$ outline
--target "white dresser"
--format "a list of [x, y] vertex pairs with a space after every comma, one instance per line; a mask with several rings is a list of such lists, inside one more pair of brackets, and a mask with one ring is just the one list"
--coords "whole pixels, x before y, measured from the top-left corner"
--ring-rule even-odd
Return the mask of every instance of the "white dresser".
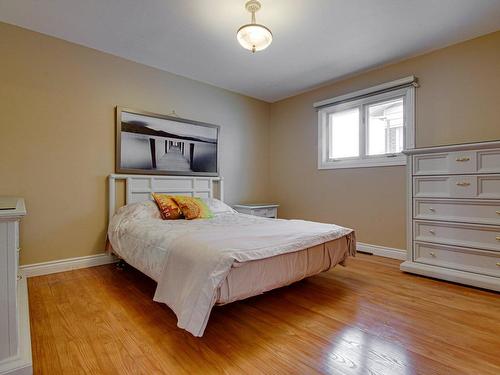
[[500, 142], [483, 142], [485, 143], [466, 144], [406, 150], [408, 157], [408, 190], [409, 194], [408, 209], [408, 259], [401, 266], [401, 270], [479, 287], [500, 291]]
[[[24, 200], [19, 198], [0, 197], [0, 329], [0, 374], [10, 374], [23, 375], [32, 373], [32, 366], [27, 287], [26, 279], [18, 272], [19, 256], [19, 226], [21, 218], [26, 215]], [[11, 204], [16, 208], [5, 209]]]
[[250, 215], [271, 218], [277, 218], [277, 210], [280, 205], [274, 204], [237, 204], [232, 207], [238, 212]]

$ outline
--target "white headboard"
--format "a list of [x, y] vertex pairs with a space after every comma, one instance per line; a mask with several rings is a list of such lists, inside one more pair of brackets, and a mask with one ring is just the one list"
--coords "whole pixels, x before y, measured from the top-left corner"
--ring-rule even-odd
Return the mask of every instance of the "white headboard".
[[[188, 196], [217, 198], [223, 201], [224, 194], [222, 177], [174, 176], [144, 175], [111, 174], [108, 179], [109, 185], [109, 220], [113, 216], [116, 210], [116, 180], [126, 180], [125, 197], [125, 204], [135, 203], [152, 199], [150, 193], [166, 193], [176, 195], [184, 195]], [[216, 184], [218, 186], [217, 195], [215, 190]]]

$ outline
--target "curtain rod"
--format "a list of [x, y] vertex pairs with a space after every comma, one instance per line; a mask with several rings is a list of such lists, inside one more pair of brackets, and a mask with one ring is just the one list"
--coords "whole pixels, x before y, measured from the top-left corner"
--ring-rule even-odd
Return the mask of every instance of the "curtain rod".
[[418, 80], [415, 76], [409, 76], [400, 79], [375, 86], [350, 93], [338, 96], [313, 103], [313, 107], [317, 109], [327, 106], [335, 104], [339, 104], [345, 102], [363, 98], [390, 91], [402, 88], [411, 86], [415, 87], [419, 87]]

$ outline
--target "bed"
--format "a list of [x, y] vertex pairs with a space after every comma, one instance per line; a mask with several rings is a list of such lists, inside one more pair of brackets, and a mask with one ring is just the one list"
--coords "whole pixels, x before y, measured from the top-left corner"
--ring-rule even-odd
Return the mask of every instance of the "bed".
[[[251, 297], [292, 283], [328, 270], [338, 264], [344, 264], [347, 258], [355, 255], [355, 235], [353, 230], [334, 225], [298, 220], [271, 219], [241, 214], [223, 203], [223, 179], [218, 177], [113, 175], [109, 176], [109, 211], [110, 219], [108, 233], [111, 252], [158, 283], [154, 300], [168, 305], [178, 317], [178, 327], [185, 329], [195, 336], [203, 336], [212, 307]], [[215, 214], [212, 219], [183, 220], [162, 220], [155, 204], [151, 199], [152, 192], [196, 196], [204, 199]], [[125, 205], [116, 210], [116, 180], [126, 180]]]

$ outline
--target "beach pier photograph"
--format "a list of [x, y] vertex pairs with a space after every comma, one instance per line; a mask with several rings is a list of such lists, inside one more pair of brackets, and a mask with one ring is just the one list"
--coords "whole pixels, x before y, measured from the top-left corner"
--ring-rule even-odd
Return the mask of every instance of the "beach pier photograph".
[[117, 171], [128, 173], [187, 174], [218, 175], [218, 150], [219, 126], [188, 120], [170, 116], [154, 114], [136, 111], [117, 109]]

